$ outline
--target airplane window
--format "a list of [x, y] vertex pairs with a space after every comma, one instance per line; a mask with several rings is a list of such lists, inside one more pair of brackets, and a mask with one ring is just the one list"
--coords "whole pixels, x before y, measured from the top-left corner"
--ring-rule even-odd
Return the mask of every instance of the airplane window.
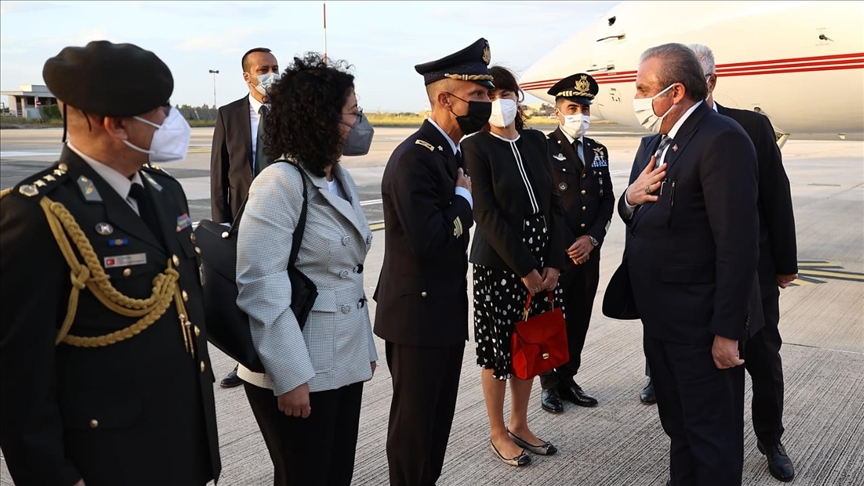
[[608, 25], [611, 26], [616, 22], [616, 18], [615, 16], [608, 18]]

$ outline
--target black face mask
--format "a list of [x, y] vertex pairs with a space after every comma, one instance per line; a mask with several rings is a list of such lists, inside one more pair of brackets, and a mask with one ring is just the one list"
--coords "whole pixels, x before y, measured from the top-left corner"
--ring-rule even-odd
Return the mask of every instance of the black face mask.
[[[467, 101], [451, 93], [446, 93], [468, 104], [468, 111], [467, 115], [456, 115], [456, 120], [458, 125], [465, 135], [468, 135], [479, 131], [487, 124], [491, 114], [492, 106], [491, 102]], [[453, 112], [451, 107], [450, 111]]]

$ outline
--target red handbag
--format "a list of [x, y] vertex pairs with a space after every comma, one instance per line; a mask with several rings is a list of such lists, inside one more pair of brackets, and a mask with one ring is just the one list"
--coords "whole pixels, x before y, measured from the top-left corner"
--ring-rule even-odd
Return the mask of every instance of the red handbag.
[[550, 290], [547, 296], [551, 307], [549, 311], [534, 316], [529, 319], [528, 314], [532, 298], [529, 292], [523, 313], [523, 319], [515, 324], [511, 340], [511, 353], [513, 374], [520, 379], [529, 379], [542, 373], [562, 365], [569, 361], [569, 354], [565, 320], [561, 308], [555, 308], [553, 294]]

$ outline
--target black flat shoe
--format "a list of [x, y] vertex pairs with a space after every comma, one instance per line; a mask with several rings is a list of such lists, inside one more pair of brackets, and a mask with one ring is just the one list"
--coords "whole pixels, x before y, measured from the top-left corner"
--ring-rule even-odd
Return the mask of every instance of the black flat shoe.
[[541, 405], [542, 409], [548, 412], [557, 414], [564, 412], [563, 404], [557, 390], [553, 389], [543, 389], [541, 396]]
[[593, 407], [597, 405], [598, 401], [584, 392], [578, 384], [574, 383], [570, 383], [570, 384], [559, 387], [559, 393], [561, 398], [569, 401], [579, 406], [588, 407]]
[[237, 375], [238, 365], [227, 375], [222, 379], [220, 383], [220, 387], [225, 388], [231, 388], [236, 387], [242, 384], [244, 382]]
[[656, 404], [656, 396], [652, 380], [649, 377], [648, 381], [641, 391], [640, 394], [640, 401], [645, 404]]
[[515, 444], [534, 453], [540, 455], [553, 455], [557, 452], [557, 448], [549, 442], [543, 441], [541, 445], [533, 445], [518, 437], [508, 430], [509, 435]]
[[493, 452], [500, 461], [508, 465], [516, 467], [520, 467], [529, 464], [531, 460], [530, 456], [526, 453], [524, 449], [522, 451], [519, 455], [513, 458], [508, 459], [503, 457], [494, 445], [494, 444], [490, 439], [490, 444]]
[[792, 480], [795, 475], [793, 463], [787, 454], [783, 445], [779, 443], [770, 447], [766, 447], [761, 441], [757, 441], [757, 447], [760, 452], [766, 456], [768, 463], [770, 474], [776, 479], [783, 482], [788, 482]]

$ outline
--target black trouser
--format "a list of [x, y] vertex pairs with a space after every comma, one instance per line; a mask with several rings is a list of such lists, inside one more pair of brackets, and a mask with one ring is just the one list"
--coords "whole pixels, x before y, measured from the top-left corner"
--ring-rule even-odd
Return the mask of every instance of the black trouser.
[[701, 344], [681, 344], [645, 337], [643, 341], [645, 353], [651, 368], [661, 422], [665, 432], [671, 438], [670, 467], [673, 486], [705, 485], [732, 486], [741, 484], [743, 468], [743, 404], [744, 366], [721, 370], [715, 367], [712, 355], [712, 342]]
[[[783, 341], [779, 332], [779, 292], [775, 287], [774, 292], [767, 291], [763, 288], [762, 292], [769, 295], [763, 297], [762, 303], [765, 326], [746, 342], [744, 358], [746, 371], [751, 375], [753, 395], [751, 406], [754, 430], [759, 441], [768, 446], [780, 443], [784, 430], [782, 420], [784, 401], [784, 382], [781, 358], [779, 352]], [[646, 376], [651, 377], [651, 370], [646, 361]]]
[[335, 486], [350, 485], [353, 475], [363, 384], [359, 382], [338, 389], [310, 393], [311, 414], [306, 419], [286, 415], [278, 409], [277, 399], [271, 390], [244, 383], [246, 394], [268, 449], [275, 470], [274, 486]]
[[599, 251], [595, 250], [591, 254], [590, 258], [585, 264], [574, 266], [568, 264], [568, 269], [561, 276], [559, 281], [563, 291], [563, 295], [569, 354], [570, 358], [569, 362], [555, 369], [540, 375], [540, 381], [542, 389], [548, 389], [569, 385], [580, 368], [581, 362], [581, 355], [589, 327], [593, 305], [599, 281]]
[[385, 347], [387, 363], [392, 376], [393, 390], [386, 447], [391, 486], [429, 486], [435, 484], [441, 473], [454, 414], [465, 344], [442, 347], [417, 347], [400, 345], [387, 341]]

